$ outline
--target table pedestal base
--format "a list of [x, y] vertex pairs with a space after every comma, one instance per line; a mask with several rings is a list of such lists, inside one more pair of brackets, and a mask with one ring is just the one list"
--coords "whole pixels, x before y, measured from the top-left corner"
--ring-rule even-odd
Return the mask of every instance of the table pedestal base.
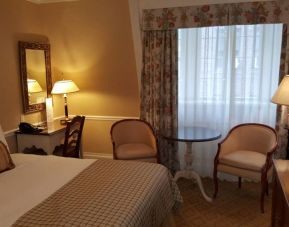
[[177, 171], [174, 177], [174, 181], [176, 182], [179, 178], [194, 179], [196, 180], [202, 194], [206, 201], [211, 202], [212, 202], [212, 198], [208, 197], [205, 192], [203, 186], [201, 179], [198, 173], [193, 170], [192, 169], [193, 156], [192, 153], [192, 142], [186, 142], [186, 151], [184, 155], [184, 157], [186, 165], [185, 170], [183, 170]]
[[211, 202], [212, 202], [212, 198], [208, 197], [205, 192], [203, 186], [200, 176], [195, 171], [191, 170], [179, 170], [181, 171], [177, 171], [174, 177], [174, 181], [176, 182], [179, 178], [194, 179], [196, 180], [202, 194], [206, 201]]

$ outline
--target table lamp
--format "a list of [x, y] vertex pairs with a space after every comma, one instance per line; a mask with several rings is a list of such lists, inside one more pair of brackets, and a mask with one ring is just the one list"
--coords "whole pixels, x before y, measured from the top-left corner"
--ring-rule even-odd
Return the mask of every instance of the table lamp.
[[42, 89], [40, 85], [37, 80], [33, 79], [27, 79], [28, 96], [28, 98], [29, 104], [31, 104], [31, 94], [34, 93], [38, 93], [42, 91]]
[[[289, 75], [286, 75], [282, 80], [277, 90], [271, 100], [273, 103], [287, 106], [288, 109], [289, 103]], [[283, 128], [287, 129], [288, 132], [287, 137], [288, 142], [287, 143], [286, 154], [286, 158], [288, 161], [289, 157], [289, 122], [288, 124], [289, 117], [288, 110], [287, 113], [286, 126]]]
[[40, 85], [37, 80], [33, 79], [27, 79], [28, 93], [34, 93], [41, 92], [42, 90], [41, 86]]
[[65, 118], [65, 120], [61, 120], [61, 123], [64, 124], [68, 121], [69, 121], [68, 112], [67, 97], [67, 93], [70, 93], [79, 91], [79, 89], [75, 83], [71, 80], [62, 80], [55, 82], [55, 83], [51, 92], [51, 94], [63, 94], [64, 100]]
[[[289, 75], [285, 75], [278, 88], [273, 96], [271, 100], [273, 103], [282, 105], [289, 106]], [[286, 123], [288, 127], [288, 116], [287, 118], [287, 122]]]

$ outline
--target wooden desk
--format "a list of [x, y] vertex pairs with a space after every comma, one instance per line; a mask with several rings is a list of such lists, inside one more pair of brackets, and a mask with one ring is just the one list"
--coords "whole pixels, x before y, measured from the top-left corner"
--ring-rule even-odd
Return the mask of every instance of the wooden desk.
[[272, 204], [271, 225], [273, 227], [285, 227], [289, 226], [289, 161], [287, 160], [274, 160], [273, 186]]
[[65, 136], [65, 130], [66, 126], [60, 124], [59, 120], [48, 124], [46, 128], [42, 131], [38, 133], [31, 134], [25, 133], [18, 131], [16, 133], [17, 138], [18, 152], [23, 152], [25, 148], [30, 148], [34, 146], [37, 148], [41, 148], [48, 154], [52, 154], [54, 150], [55, 146], [59, 145], [64, 138]]

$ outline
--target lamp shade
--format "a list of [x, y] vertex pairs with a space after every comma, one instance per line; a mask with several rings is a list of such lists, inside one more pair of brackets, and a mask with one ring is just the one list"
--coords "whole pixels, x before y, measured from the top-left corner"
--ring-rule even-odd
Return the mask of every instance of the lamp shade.
[[271, 100], [273, 103], [283, 105], [289, 106], [289, 75], [285, 75], [279, 86]]
[[42, 90], [42, 89], [39, 83], [34, 79], [27, 79], [28, 93], [34, 93], [41, 92]]
[[79, 89], [75, 83], [71, 80], [63, 80], [59, 81], [55, 82], [55, 83], [51, 92], [53, 94], [65, 94], [73, 92], [75, 92], [79, 91]]

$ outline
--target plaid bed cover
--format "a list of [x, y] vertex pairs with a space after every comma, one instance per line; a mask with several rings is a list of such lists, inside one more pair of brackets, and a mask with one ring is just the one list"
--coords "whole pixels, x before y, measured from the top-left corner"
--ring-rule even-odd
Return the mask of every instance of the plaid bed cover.
[[167, 169], [161, 165], [140, 162], [128, 161], [97, 160], [65, 185], [41, 203], [29, 211], [17, 220], [13, 226], [25, 226], [29, 227], [40, 226], [131, 226], [135, 227], [140, 226], [149, 226], [147, 227], [159, 226], [174, 207], [176, 208], [182, 202], [182, 198], [178, 189]]

